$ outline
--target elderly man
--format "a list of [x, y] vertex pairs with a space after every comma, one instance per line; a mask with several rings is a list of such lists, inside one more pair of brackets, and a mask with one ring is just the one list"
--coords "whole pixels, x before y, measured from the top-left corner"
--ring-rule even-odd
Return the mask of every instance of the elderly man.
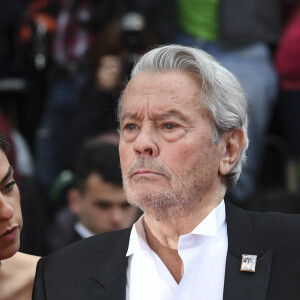
[[[152, 50], [143, 56], [134, 69], [119, 105], [120, 127], [120, 143], [119, 148], [124, 186], [128, 201], [142, 209], [145, 213], [132, 228], [90, 238], [40, 260], [37, 270], [34, 293], [34, 299], [122, 299], [139, 300], [192, 299], [259, 300], [299, 299], [299, 290], [295, 280], [299, 274], [299, 257], [300, 244], [297, 240], [300, 217], [277, 214], [259, 214], [242, 210], [223, 200], [227, 189], [234, 186], [240, 174], [248, 143], [247, 134], [247, 103], [241, 87], [233, 75], [221, 66], [210, 56], [201, 50], [174, 45], [169, 45]], [[253, 268], [244, 268], [242, 262], [251, 257]]]

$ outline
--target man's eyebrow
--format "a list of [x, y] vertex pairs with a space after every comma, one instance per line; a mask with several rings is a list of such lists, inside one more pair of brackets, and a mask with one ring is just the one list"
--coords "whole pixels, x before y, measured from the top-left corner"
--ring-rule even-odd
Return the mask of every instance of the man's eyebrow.
[[6, 174], [3, 178], [0, 183], [2, 183], [6, 181], [13, 173], [13, 167], [11, 166], [10, 165]]
[[111, 205], [111, 202], [107, 200], [99, 198], [97, 199], [95, 199], [93, 203], [94, 205], [103, 204], [107, 205]]
[[118, 206], [122, 206], [130, 203], [126, 202], [128, 201], [124, 199], [124, 201], [120, 203], [112, 203], [111, 201], [99, 198], [100, 199], [96, 199], [93, 203], [95, 205], [106, 205], [111, 207], [116, 205]]
[[[167, 119], [171, 117], [175, 117], [182, 121], [187, 122], [188, 120], [188, 118], [183, 115], [180, 111], [176, 110], [166, 111], [168, 112], [161, 114], [156, 114], [158, 115], [154, 117], [156, 118], [154, 119], [161, 120]], [[125, 120], [126, 119], [138, 120], [139, 118], [139, 116], [137, 114], [133, 113], [124, 113], [121, 117], [121, 122]]]
[[121, 122], [122, 122], [126, 119], [132, 119], [136, 120], [139, 119], [138, 115], [135, 113], [125, 113], [121, 115]]
[[156, 118], [156, 119], [161, 120], [167, 119], [173, 117], [174, 117], [182, 121], [187, 122], [188, 120], [189, 119], [185, 117], [180, 111], [176, 110], [172, 110], [162, 114], [159, 114]]
[[96, 199], [95, 199], [94, 203], [109, 203], [111, 202], [107, 200], [102, 198], [98, 198]]

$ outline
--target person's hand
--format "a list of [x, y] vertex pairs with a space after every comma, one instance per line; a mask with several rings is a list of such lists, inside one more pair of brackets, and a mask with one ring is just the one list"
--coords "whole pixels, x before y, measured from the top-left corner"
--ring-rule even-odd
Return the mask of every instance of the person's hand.
[[98, 85], [102, 90], [110, 92], [115, 90], [120, 84], [120, 77], [122, 65], [120, 57], [115, 55], [106, 55], [101, 58], [99, 62], [99, 66], [96, 74], [97, 80]]

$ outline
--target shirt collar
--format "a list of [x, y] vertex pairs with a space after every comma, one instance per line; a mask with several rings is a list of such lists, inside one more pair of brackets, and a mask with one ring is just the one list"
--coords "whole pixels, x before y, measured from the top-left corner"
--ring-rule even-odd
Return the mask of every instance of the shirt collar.
[[91, 231], [87, 228], [81, 223], [80, 222], [76, 222], [74, 226], [75, 226], [75, 229], [78, 234], [83, 238], [91, 237], [91, 236], [95, 235], [95, 233]]
[[223, 199], [218, 206], [210, 212], [208, 216], [189, 234], [203, 235], [213, 237], [218, 237], [218, 234], [220, 234], [222, 230], [226, 218], [225, 213], [225, 204]]
[[[218, 206], [210, 212], [208, 216], [190, 233], [183, 236], [182, 237], [189, 235], [201, 235], [213, 237], [215, 238], [221, 235], [226, 234], [226, 226], [224, 226], [226, 221], [225, 206], [224, 200], [222, 200]], [[133, 226], [130, 237], [128, 249], [126, 256], [129, 256], [138, 251], [143, 251], [147, 252], [151, 251], [148, 245], [144, 228], [143, 223], [143, 216], [141, 216], [137, 222]]]
[[128, 250], [126, 256], [129, 256], [139, 250], [143, 250], [147, 252], [149, 251], [149, 247], [147, 242], [146, 235], [144, 228], [143, 223], [144, 216], [142, 215], [137, 222], [133, 225], [130, 236]]

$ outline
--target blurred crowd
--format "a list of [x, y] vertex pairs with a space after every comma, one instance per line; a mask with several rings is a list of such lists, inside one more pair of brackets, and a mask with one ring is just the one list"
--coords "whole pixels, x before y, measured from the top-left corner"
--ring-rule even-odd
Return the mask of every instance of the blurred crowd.
[[[117, 148], [118, 139], [117, 102], [134, 63], [146, 50], [161, 44], [172, 43], [198, 47], [209, 53], [236, 75], [246, 93], [249, 105], [249, 130], [250, 144], [247, 164], [236, 188], [229, 193], [228, 199], [243, 207], [255, 210], [273, 210], [295, 213], [300, 213], [300, 117], [300, 0], [294, 0], [164, 0], [16, 0], [0, 2], [0, 131], [4, 132], [12, 146], [8, 157], [15, 170], [15, 178], [20, 188], [24, 225], [20, 250], [33, 254], [44, 255], [77, 239], [98, 233], [130, 226], [141, 214], [127, 203], [122, 191]], [[87, 202], [94, 198], [98, 199], [97, 203]]]

